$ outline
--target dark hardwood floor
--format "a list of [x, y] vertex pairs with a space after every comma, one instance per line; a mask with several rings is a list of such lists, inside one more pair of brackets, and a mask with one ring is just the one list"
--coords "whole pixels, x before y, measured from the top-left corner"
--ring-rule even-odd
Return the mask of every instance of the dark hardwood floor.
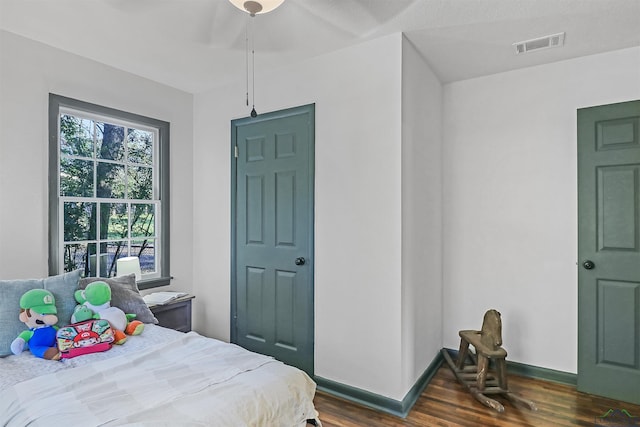
[[[323, 427], [402, 426], [467, 426], [471, 427], [508, 426], [586, 426], [611, 425], [612, 418], [600, 418], [611, 409], [624, 409], [635, 418], [640, 416], [640, 406], [612, 400], [578, 392], [571, 386], [509, 374], [509, 389], [536, 403], [538, 410], [534, 412], [523, 406], [515, 406], [504, 399], [498, 398], [505, 406], [505, 411], [501, 414], [479, 403], [457, 381], [447, 365], [443, 363], [405, 420], [348, 402], [318, 391], [314, 400]], [[640, 425], [640, 417], [628, 423], [614, 424], [623, 426]]]

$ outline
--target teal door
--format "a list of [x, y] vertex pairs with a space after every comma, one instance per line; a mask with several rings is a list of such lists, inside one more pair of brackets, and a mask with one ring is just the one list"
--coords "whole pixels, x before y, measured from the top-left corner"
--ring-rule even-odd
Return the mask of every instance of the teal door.
[[640, 100], [578, 110], [578, 256], [578, 390], [629, 402], [640, 404]]
[[298, 367], [313, 376], [314, 313], [313, 298], [313, 227], [314, 104], [281, 111], [232, 121], [232, 231], [232, 341], [252, 351], [273, 356], [282, 362]]

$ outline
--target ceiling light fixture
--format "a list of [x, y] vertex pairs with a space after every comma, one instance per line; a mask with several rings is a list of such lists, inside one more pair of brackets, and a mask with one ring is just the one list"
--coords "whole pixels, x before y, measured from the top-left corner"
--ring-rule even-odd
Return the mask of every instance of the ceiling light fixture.
[[[234, 6], [243, 11], [248, 13], [252, 18], [259, 14], [264, 14], [274, 10], [282, 4], [285, 0], [229, 0]], [[252, 91], [253, 105], [250, 115], [255, 118], [257, 115], [255, 108], [255, 54], [253, 28], [251, 24], [251, 56]], [[253, 21], [248, 18], [246, 28], [245, 51], [246, 63], [246, 105], [249, 106], [249, 31], [249, 21]]]
[[246, 12], [253, 16], [257, 14], [264, 14], [269, 12], [275, 9], [281, 5], [285, 1], [283, 0], [228, 0], [237, 8]]

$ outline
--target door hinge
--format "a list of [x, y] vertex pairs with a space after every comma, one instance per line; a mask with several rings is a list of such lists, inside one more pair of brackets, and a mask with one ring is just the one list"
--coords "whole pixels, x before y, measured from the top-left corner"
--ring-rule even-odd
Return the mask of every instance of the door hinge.
[[234, 146], [234, 157], [237, 158], [238, 158], [238, 146], [236, 146], [238, 145]]

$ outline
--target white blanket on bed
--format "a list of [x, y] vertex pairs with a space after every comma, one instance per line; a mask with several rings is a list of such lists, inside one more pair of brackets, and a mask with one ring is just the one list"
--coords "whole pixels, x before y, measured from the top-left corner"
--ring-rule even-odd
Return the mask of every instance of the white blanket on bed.
[[96, 425], [185, 426], [287, 426], [304, 425], [306, 420], [318, 417], [312, 402], [316, 384], [302, 371], [285, 365], [269, 357], [252, 353], [234, 345], [203, 337], [192, 331], [171, 341], [144, 350], [30, 379], [8, 388], [0, 393], [0, 424], [11, 426], [92, 426]]
[[59, 361], [49, 361], [33, 356], [29, 351], [25, 351], [18, 355], [13, 355], [6, 357], [0, 358], [0, 391], [23, 381], [39, 376], [93, 363], [157, 346], [161, 343], [178, 339], [184, 333], [152, 324], [145, 324], [144, 332], [140, 335], [130, 336], [124, 345], [115, 345], [108, 351], [89, 354], [78, 357], [63, 359]]

